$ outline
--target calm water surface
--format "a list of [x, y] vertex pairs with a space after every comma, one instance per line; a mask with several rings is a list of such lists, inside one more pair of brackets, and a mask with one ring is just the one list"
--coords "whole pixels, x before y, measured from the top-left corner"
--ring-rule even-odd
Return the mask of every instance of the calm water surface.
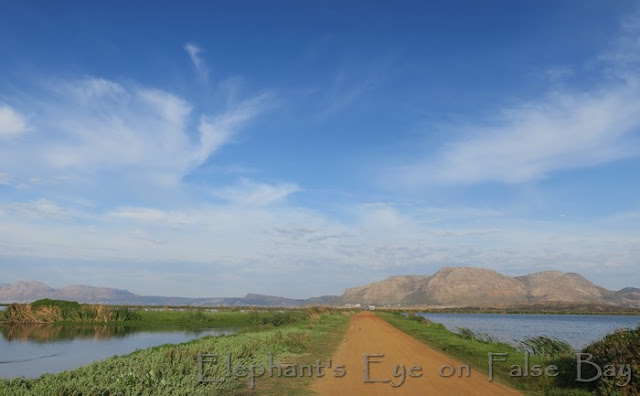
[[45, 373], [54, 373], [84, 366], [95, 361], [118, 355], [128, 354], [136, 350], [169, 343], [175, 344], [210, 335], [233, 334], [237, 329], [226, 328], [189, 330], [176, 328], [171, 328], [159, 331], [153, 331], [101, 325], [89, 326], [33, 325], [31, 326], [7, 326], [0, 328], [0, 378], [37, 377]]
[[556, 338], [566, 341], [576, 349], [580, 349], [588, 344], [601, 338], [619, 328], [634, 328], [640, 324], [640, 316], [598, 315], [536, 315], [514, 314], [458, 314], [436, 313], [423, 313], [421, 316], [435, 322], [444, 324], [447, 329], [454, 331], [458, 328], [468, 328], [474, 331], [488, 334], [500, 340], [509, 342], [518, 341], [542, 335]]

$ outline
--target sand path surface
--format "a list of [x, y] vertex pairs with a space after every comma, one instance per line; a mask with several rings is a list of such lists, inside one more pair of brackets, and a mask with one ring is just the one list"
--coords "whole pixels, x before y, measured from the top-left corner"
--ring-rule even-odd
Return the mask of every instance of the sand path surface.
[[[325, 375], [314, 380], [311, 389], [319, 395], [418, 395], [422, 396], [429, 395], [441, 396], [452, 395], [458, 396], [485, 395], [521, 395], [518, 391], [496, 382], [490, 382], [485, 374], [471, 370], [471, 375], [443, 377], [438, 373], [443, 365], [449, 365], [455, 368], [464, 364], [433, 349], [387, 323], [372, 312], [363, 312], [354, 315], [346, 335], [332, 359], [332, 369], [327, 369]], [[346, 374], [341, 377], [335, 377], [336, 367], [343, 364]], [[364, 354], [383, 354], [384, 357], [369, 357], [369, 364], [364, 363]], [[365, 382], [365, 366], [369, 366], [368, 380], [373, 381], [383, 381], [390, 380], [390, 382]], [[412, 366], [420, 366], [422, 370], [413, 369], [412, 374], [423, 374], [419, 377], [411, 377], [409, 371]], [[402, 377], [402, 366], [404, 366], [404, 383]], [[398, 367], [394, 375], [393, 369], [394, 365]], [[445, 368], [444, 374], [450, 374]], [[402, 384], [395, 387], [391, 384]]]

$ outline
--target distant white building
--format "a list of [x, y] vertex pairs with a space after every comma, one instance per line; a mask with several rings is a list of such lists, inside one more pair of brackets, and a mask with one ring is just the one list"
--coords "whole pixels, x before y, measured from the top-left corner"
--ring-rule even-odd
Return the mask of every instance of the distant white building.
[[376, 306], [374, 305], [369, 305], [368, 308], [368, 310], [375, 310], [376, 308]]

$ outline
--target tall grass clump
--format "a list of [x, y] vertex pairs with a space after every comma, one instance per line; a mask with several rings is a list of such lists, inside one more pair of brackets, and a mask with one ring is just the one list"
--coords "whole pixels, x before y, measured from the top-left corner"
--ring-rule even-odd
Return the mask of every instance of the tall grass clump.
[[296, 323], [307, 320], [313, 315], [318, 315], [317, 309], [313, 308], [308, 309], [286, 310], [260, 309], [262, 310], [253, 309], [250, 314], [254, 324], [261, 325], [268, 328], [271, 327], [277, 327]]
[[463, 338], [474, 341], [485, 343], [499, 343], [502, 342], [489, 334], [471, 330], [472, 329], [466, 328], [460, 328], [456, 328], [457, 333]]
[[406, 314], [406, 318], [413, 321], [420, 323], [425, 324], [431, 323], [431, 321], [420, 315], [414, 312], [410, 312]]
[[558, 357], [562, 356], [573, 355], [575, 352], [574, 348], [567, 342], [553, 337], [543, 336], [538, 336], [536, 337], [532, 337], [520, 342], [518, 347], [522, 352], [526, 352], [532, 355], [537, 355], [551, 357]]
[[114, 307], [102, 305], [84, 304], [80, 304], [74, 301], [43, 299], [29, 304], [11, 304], [6, 311], [4, 322], [14, 324], [44, 323], [67, 322], [118, 322], [138, 320], [140, 318], [138, 314], [127, 307]]
[[205, 314], [202, 310], [198, 309], [194, 309], [196, 310], [190, 310], [189, 312], [187, 321], [190, 322], [204, 322], [208, 320], [207, 316]]

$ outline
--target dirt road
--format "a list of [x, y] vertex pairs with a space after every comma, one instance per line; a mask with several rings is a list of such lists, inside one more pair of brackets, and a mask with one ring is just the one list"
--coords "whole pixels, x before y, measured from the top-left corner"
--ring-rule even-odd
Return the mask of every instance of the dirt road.
[[[465, 372], [461, 378], [456, 373], [449, 377], [444, 377], [463, 364], [433, 349], [395, 328], [371, 312], [363, 312], [353, 316], [352, 321], [343, 341], [332, 358], [332, 366], [323, 377], [313, 380], [312, 389], [319, 395], [435, 395], [439, 396], [508, 395], [521, 395], [518, 391], [494, 382], [489, 382], [486, 375], [472, 370], [469, 377]], [[334, 374], [341, 374], [340, 365], [344, 366], [345, 374], [341, 377], [335, 377]], [[452, 366], [443, 368], [443, 377], [438, 373], [444, 365]], [[385, 356], [371, 356], [367, 358], [365, 354]], [[410, 369], [418, 365], [421, 369]], [[368, 380], [385, 382], [364, 382]], [[394, 364], [397, 368], [394, 373]]]

